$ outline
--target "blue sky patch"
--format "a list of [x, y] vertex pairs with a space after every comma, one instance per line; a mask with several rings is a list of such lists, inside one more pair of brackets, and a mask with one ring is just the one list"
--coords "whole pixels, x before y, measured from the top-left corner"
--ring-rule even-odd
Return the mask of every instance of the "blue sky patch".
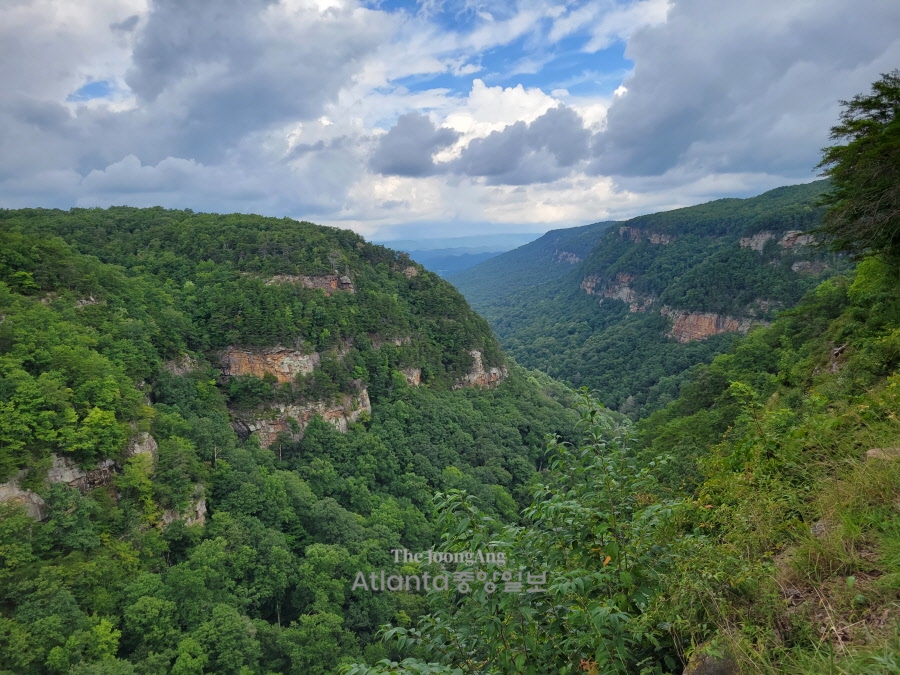
[[113, 86], [109, 81], [105, 80], [94, 81], [89, 82], [68, 96], [66, 101], [73, 102], [84, 102], [96, 99], [105, 98], [109, 97], [113, 92]]

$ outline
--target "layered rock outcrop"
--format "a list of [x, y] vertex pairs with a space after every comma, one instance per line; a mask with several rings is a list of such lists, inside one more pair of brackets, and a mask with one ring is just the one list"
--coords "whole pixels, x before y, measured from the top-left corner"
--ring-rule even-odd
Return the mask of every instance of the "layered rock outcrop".
[[194, 485], [194, 490], [188, 507], [183, 511], [179, 511], [172, 509], [168, 509], [163, 512], [161, 519], [163, 526], [168, 525], [178, 520], [183, 521], [186, 526], [201, 525], [206, 524], [206, 517], [208, 512], [203, 487], [200, 483]]
[[646, 240], [653, 245], [669, 245], [674, 241], [674, 237], [670, 235], [652, 232], [634, 227], [624, 226], [619, 228], [619, 234], [620, 238], [627, 238], [636, 243], [639, 243]]
[[[783, 234], [778, 242], [779, 246], [789, 249], [811, 245], [814, 241], [814, 237], [801, 231], [795, 230], [789, 230]], [[771, 231], [763, 231], [749, 237], [741, 238], [738, 243], [742, 247], [747, 247], [760, 252], [762, 251], [767, 241], [777, 238], [776, 233]]]
[[279, 383], [292, 383], [299, 374], [310, 374], [320, 362], [321, 356], [316, 352], [306, 353], [302, 351], [278, 346], [261, 350], [245, 348], [230, 347], [221, 353], [220, 360], [223, 375], [231, 377], [241, 375], [251, 375], [262, 377], [267, 374], [273, 375]]
[[[122, 467], [111, 459], [103, 460], [92, 469], [84, 470], [67, 457], [53, 454], [51, 466], [47, 473], [46, 482], [50, 484], [64, 484], [83, 493], [99, 488], [111, 485], [114, 477]], [[45, 516], [45, 502], [36, 492], [20, 489], [20, 482], [28, 472], [22, 470], [9, 482], [0, 484], [0, 501], [22, 504], [28, 516], [41, 521]], [[141, 432], [131, 439], [125, 453], [125, 458], [140, 454], [150, 454], [155, 456], [158, 448], [155, 439], [146, 432]]]
[[761, 252], [765, 246], [766, 242], [776, 237], [775, 233], [770, 231], [763, 231], [749, 237], [741, 238], [739, 241], [739, 245], [743, 248], [750, 248], [755, 251]]
[[410, 386], [418, 386], [421, 382], [421, 369], [419, 368], [408, 367], [401, 369], [401, 372]]
[[330, 295], [334, 292], [341, 291], [355, 293], [355, 287], [350, 277], [346, 275], [335, 275], [306, 276], [302, 275], [275, 275], [265, 280], [266, 285], [285, 284], [296, 284], [308, 289], [319, 289], [324, 291], [326, 295]]
[[797, 230], [790, 230], [785, 233], [779, 242], [779, 245], [785, 248], [791, 249], [797, 247], [811, 245], [815, 240], [814, 236]]
[[469, 352], [473, 359], [473, 365], [470, 371], [465, 375], [457, 380], [452, 387], [453, 390], [457, 389], [476, 386], [488, 388], [493, 388], [499, 385], [508, 375], [508, 369], [504, 366], [491, 368], [486, 370], [484, 367], [482, 353], [478, 350], [473, 350]]
[[730, 332], [739, 332], [746, 333], [754, 323], [765, 323], [743, 318], [736, 318], [713, 313], [697, 313], [674, 309], [664, 305], [660, 310], [661, 315], [671, 318], [673, 322], [672, 328], [667, 335], [680, 343], [684, 343], [718, 334]]
[[626, 273], [618, 273], [614, 282], [602, 285], [600, 289], [596, 288], [602, 280], [596, 276], [588, 276], [581, 282], [581, 288], [588, 294], [621, 301], [629, 305], [629, 311], [633, 313], [644, 312], [652, 305], [656, 298], [652, 296], [640, 294], [628, 285], [636, 277]]
[[283, 433], [288, 435], [293, 442], [302, 439], [304, 430], [314, 416], [318, 415], [342, 432], [346, 432], [350, 423], [357, 421], [363, 412], [372, 413], [371, 405], [367, 389], [362, 389], [359, 393], [352, 395], [347, 394], [332, 402], [317, 401], [300, 404], [275, 404], [264, 410], [260, 410], [256, 416], [244, 415], [245, 419], [237, 419], [234, 424], [236, 432], [244, 438], [255, 432], [261, 447], [268, 447]]

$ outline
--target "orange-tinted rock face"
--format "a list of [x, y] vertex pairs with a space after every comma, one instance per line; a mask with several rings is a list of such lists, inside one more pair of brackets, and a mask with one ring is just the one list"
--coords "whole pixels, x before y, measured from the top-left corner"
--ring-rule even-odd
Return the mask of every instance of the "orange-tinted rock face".
[[672, 317], [673, 325], [668, 335], [679, 342], [684, 343], [722, 333], [731, 332], [747, 332], [753, 323], [750, 319], [738, 319], [713, 313], [692, 313], [663, 306], [659, 312], [664, 316]]
[[261, 377], [268, 373], [275, 376], [279, 383], [293, 382], [298, 374], [310, 374], [320, 361], [320, 355], [315, 352], [307, 354], [297, 350], [292, 350], [280, 347], [263, 350], [255, 350], [235, 347], [231, 347], [222, 352], [220, 359], [223, 374], [227, 376], [250, 375]]
[[452, 388], [456, 389], [479, 386], [489, 388], [494, 388], [508, 376], [508, 370], [505, 366], [501, 367], [494, 367], [485, 371], [481, 352], [477, 350], [473, 350], [469, 352], [473, 358], [473, 366], [471, 370], [454, 384]]
[[313, 417], [318, 415], [333, 425], [341, 432], [347, 432], [349, 423], [357, 421], [363, 412], [371, 413], [371, 405], [367, 390], [363, 389], [358, 395], [343, 395], [338, 401], [332, 403], [319, 401], [302, 404], [279, 404], [257, 419], [245, 420], [244, 425], [249, 432], [256, 433], [261, 447], [269, 447], [282, 432], [288, 434], [294, 442], [301, 439], [305, 428]]

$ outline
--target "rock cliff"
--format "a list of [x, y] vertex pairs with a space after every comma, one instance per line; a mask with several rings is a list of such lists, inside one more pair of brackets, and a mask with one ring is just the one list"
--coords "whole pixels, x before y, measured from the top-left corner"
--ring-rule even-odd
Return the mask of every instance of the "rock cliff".
[[[84, 470], [67, 457], [51, 454], [52, 463], [46, 477], [46, 484], [64, 484], [83, 493], [99, 488], [111, 486], [114, 478], [121, 470], [121, 465], [111, 459], [103, 460], [92, 469]], [[36, 520], [42, 520], [46, 517], [45, 502], [36, 492], [20, 488], [20, 482], [28, 471], [22, 470], [9, 482], [0, 484], [0, 501], [16, 503], [23, 506], [27, 515]], [[169, 510], [165, 511], [161, 520], [164, 526], [176, 520], [184, 520], [187, 525], [205, 523], [206, 507], [202, 486], [197, 484], [194, 491], [194, 498], [184, 514]], [[134, 455], [149, 454], [155, 458], [158, 448], [155, 439], [146, 432], [140, 432], [132, 438], [124, 454], [125, 459]]]
[[711, 313], [694, 313], [663, 306], [660, 310], [661, 315], [672, 318], [673, 324], [667, 336], [674, 338], [677, 342], [684, 343], [718, 334], [730, 332], [739, 332], [746, 333], [754, 323], [766, 323], [744, 318], [737, 318]]
[[588, 294], [621, 301], [629, 305], [629, 311], [632, 313], [645, 312], [657, 298], [637, 293], [628, 285], [636, 277], [626, 273], [618, 273], [614, 282], [605, 284], [599, 291], [596, 286], [602, 281], [599, 276], [588, 276], [581, 282], [581, 288]]
[[300, 404], [274, 404], [266, 409], [258, 410], [234, 421], [235, 431], [244, 439], [255, 432], [261, 447], [269, 447], [281, 433], [288, 434], [292, 441], [300, 441], [304, 430], [314, 416], [318, 415], [342, 432], [346, 432], [350, 423], [357, 421], [363, 412], [372, 413], [371, 405], [367, 389], [362, 389], [357, 395], [344, 395], [334, 402], [316, 401]]
[[779, 242], [779, 245], [785, 248], [791, 249], [797, 247], [811, 245], [815, 240], [814, 236], [798, 230], [790, 230], [785, 233]]
[[[790, 230], [785, 232], [778, 242], [779, 246], [788, 249], [811, 245], [814, 241], [814, 237], [799, 230]], [[742, 238], [738, 241], [740, 246], [761, 252], [768, 241], [777, 237], [776, 233], [771, 231], [763, 231], [748, 237]]]
[[739, 241], [739, 245], [744, 248], [750, 248], [755, 251], [761, 252], [763, 249], [767, 241], [775, 238], [775, 233], [770, 231], [763, 231], [749, 237], [741, 238]]
[[241, 375], [251, 375], [262, 377], [267, 373], [276, 377], [279, 383], [292, 383], [298, 375], [311, 373], [321, 360], [320, 354], [316, 352], [305, 353], [299, 350], [275, 346], [276, 347], [261, 350], [245, 348], [230, 347], [221, 353], [220, 360], [223, 375], [231, 377]]
[[403, 374], [406, 379], [407, 383], [411, 386], [418, 386], [421, 382], [421, 369], [409, 367], [401, 369], [401, 373]]
[[479, 350], [473, 350], [469, 352], [473, 359], [473, 365], [471, 370], [465, 375], [457, 380], [451, 389], [456, 389], [479, 386], [489, 388], [493, 388], [499, 385], [508, 375], [508, 370], [505, 366], [499, 367], [493, 367], [485, 371], [482, 354]]
[[624, 226], [619, 228], [619, 234], [620, 238], [627, 238], [636, 243], [639, 243], [646, 240], [653, 245], [666, 245], [671, 244], [674, 240], [673, 236], [665, 234], [651, 232], [639, 228]]
[[265, 280], [266, 285], [285, 284], [296, 284], [308, 289], [319, 289], [324, 291], [326, 295], [330, 295], [334, 292], [339, 291], [343, 291], [355, 293], [355, 287], [350, 277], [346, 275], [336, 275], [305, 276], [299, 275], [275, 275]]

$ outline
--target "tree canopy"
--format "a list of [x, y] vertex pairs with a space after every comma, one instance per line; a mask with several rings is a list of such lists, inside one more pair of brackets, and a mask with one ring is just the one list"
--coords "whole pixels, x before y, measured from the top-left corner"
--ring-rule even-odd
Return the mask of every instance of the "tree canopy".
[[849, 101], [841, 101], [844, 108], [840, 116], [840, 123], [831, 129], [831, 140], [847, 140], [846, 144], [825, 147], [819, 167], [824, 168], [823, 174], [831, 179], [832, 189], [825, 197], [825, 203], [832, 207], [825, 217], [821, 231], [829, 238], [834, 249], [860, 256], [871, 253], [881, 254], [890, 259], [900, 258], [900, 70], [895, 69], [874, 83], [870, 94], [859, 94]]

